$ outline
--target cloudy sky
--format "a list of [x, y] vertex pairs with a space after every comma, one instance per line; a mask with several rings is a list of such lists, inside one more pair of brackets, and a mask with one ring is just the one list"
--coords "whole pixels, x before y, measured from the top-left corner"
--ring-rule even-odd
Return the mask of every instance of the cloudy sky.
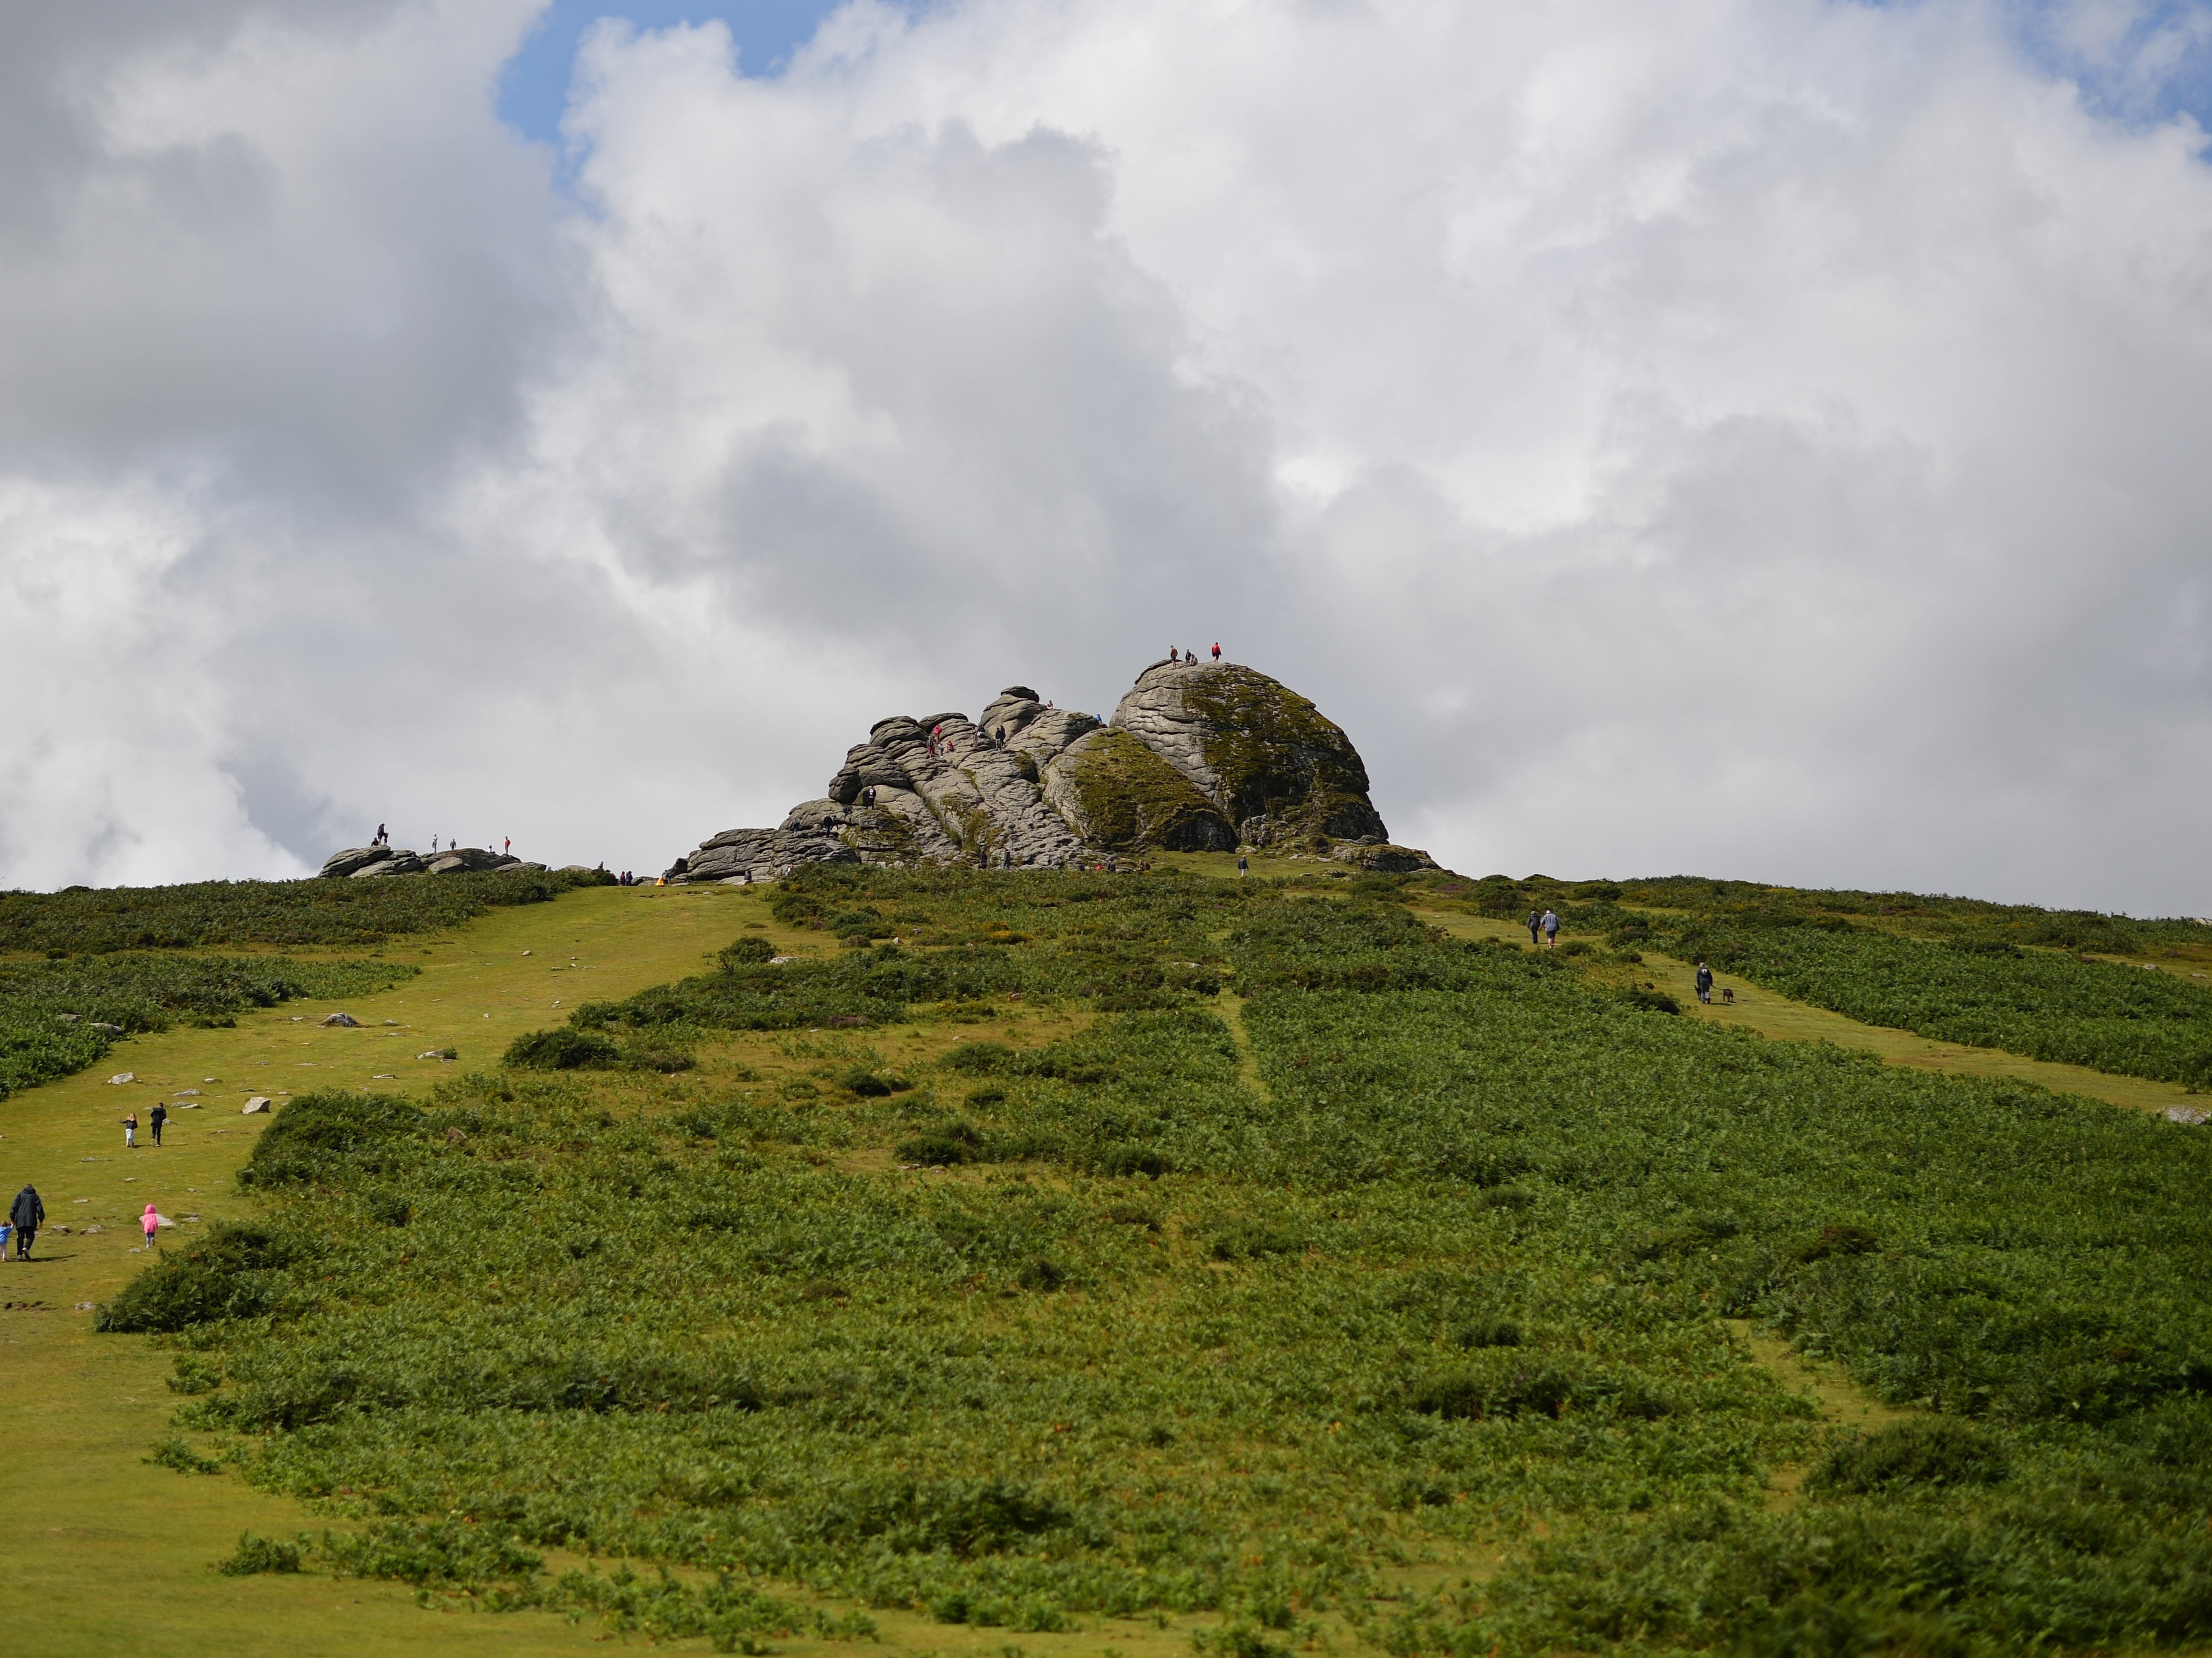
[[777, 821], [884, 714], [979, 708], [1009, 683], [1103, 714], [1167, 646], [1212, 644], [1312, 695], [1361, 745], [1393, 833], [1469, 873], [1711, 873], [2212, 914], [2212, 11], [2199, 4], [1737, 0], [725, 0], [721, 5], [526, 0], [0, 0], [0, 887], [301, 873], [374, 828], [652, 871], [720, 828]]

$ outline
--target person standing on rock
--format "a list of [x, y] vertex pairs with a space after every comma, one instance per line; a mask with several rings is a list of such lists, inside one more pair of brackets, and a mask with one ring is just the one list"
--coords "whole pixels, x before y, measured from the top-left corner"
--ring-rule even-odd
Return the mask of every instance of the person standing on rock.
[[15, 1230], [17, 1260], [29, 1259], [37, 1231], [46, 1218], [43, 1203], [33, 1186], [27, 1184], [14, 1199], [9, 1213], [9, 1219]]
[[1555, 948], [1560, 925], [1559, 918], [1554, 911], [1547, 908], [1541, 918], [1541, 925], [1545, 938], [1546, 949]]
[[161, 1145], [163, 1128], [167, 1114], [166, 1106], [160, 1101], [152, 1105], [148, 1114], [148, 1121], [153, 1145], [158, 1148]]
[[1218, 663], [1221, 659], [1222, 648], [1218, 641], [1215, 641], [1211, 647], [1211, 654], [1212, 660]]
[[511, 850], [512, 843], [511, 837], [506, 837], [503, 841], [503, 853], [507, 855], [511, 856]]
[[384, 823], [380, 824], [372, 845], [383, 845], [386, 843], [387, 829]]

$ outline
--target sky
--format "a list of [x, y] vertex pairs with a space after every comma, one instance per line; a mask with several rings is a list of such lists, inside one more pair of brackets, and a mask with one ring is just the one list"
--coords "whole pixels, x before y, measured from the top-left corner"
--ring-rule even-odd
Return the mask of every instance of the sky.
[[527, 0], [0, 0], [0, 888], [302, 875], [375, 829], [652, 872], [720, 829], [779, 822], [882, 717], [980, 708], [1011, 683], [1102, 714], [1167, 647], [1212, 645], [1309, 695], [1358, 744], [1393, 835], [1469, 874], [1708, 875], [2212, 915], [2212, 481], [2202, 437], [2212, 383], [2212, 9], [2203, 4], [1972, 0], [946, 0], [600, 6]]

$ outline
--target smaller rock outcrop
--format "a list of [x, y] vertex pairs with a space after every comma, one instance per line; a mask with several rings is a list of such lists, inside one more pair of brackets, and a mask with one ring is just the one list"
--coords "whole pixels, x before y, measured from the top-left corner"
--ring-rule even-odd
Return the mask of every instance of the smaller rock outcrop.
[[346, 849], [330, 857], [319, 873], [328, 878], [362, 878], [422, 873], [442, 873], [515, 868], [544, 870], [544, 865], [527, 863], [511, 855], [476, 848], [453, 848], [427, 859], [412, 851], [379, 846]]
[[332, 855], [321, 868], [320, 874], [326, 878], [348, 878], [371, 865], [389, 860], [395, 855], [391, 848], [380, 844], [343, 850]]

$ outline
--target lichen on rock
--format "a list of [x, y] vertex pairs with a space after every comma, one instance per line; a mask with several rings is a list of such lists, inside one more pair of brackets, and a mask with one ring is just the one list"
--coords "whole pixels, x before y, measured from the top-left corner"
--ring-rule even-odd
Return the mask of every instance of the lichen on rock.
[[1227, 850], [1237, 845], [1236, 831], [1214, 805], [1184, 774], [1129, 732], [1109, 726], [1090, 730], [1048, 765], [1043, 778], [1043, 798], [1090, 846], [1108, 850]]
[[1369, 798], [1365, 768], [1349, 738], [1308, 700], [1267, 676], [1238, 665], [1171, 663], [1146, 669], [1115, 712], [1111, 724], [1135, 733], [1199, 788], [1231, 824], [1261, 819], [1270, 842], [1311, 841], [1317, 849], [1336, 841], [1386, 841], [1388, 831]]

